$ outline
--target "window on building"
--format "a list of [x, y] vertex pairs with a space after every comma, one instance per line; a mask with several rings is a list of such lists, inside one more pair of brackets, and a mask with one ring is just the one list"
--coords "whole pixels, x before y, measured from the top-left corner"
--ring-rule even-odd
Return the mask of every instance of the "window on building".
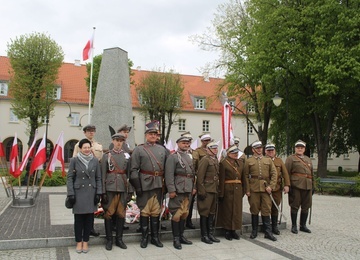
[[251, 104], [247, 104], [247, 112], [250, 113], [255, 113], [255, 106]]
[[71, 113], [72, 121], [71, 119], [70, 125], [73, 126], [79, 126], [80, 120], [80, 114], [78, 113]]
[[13, 109], [10, 109], [10, 116], [9, 121], [12, 122], [19, 122], [18, 118], [14, 113]]
[[248, 125], [247, 130], [248, 135], [249, 134], [253, 134], [253, 127], [250, 125]]
[[328, 160], [332, 160], [333, 158], [333, 154], [329, 153], [328, 152], [327, 158]]
[[205, 109], [205, 99], [203, 98], [196, 98], [195, 103], [195, 109]]
[[61, 98], [61, 88], [60, 86], [56, 86], [54, 89], [54, 99], [56, 100], [60, 100]]
[[350, 156], [349, 153], [347, 153], [343, 155], [343, 159], [346, 160], [350, 160]]
[[186, 120], [184, 119], [179, 119], [179, 131], [185, 131], [186, 129]]
[[145, 105], [146, 103], [146, 101], [144, 101], [142, 96], [140, 93], [138, 96], [139, 103], [142, 105]]
[[209, 125], [210, 121], [208, 120], [203, 120], [202, 129], [203, 132], [210, 132]]
[[7, 96], [8, 90], [8, 84], [5, 82], [0, 82], [0, 96]]

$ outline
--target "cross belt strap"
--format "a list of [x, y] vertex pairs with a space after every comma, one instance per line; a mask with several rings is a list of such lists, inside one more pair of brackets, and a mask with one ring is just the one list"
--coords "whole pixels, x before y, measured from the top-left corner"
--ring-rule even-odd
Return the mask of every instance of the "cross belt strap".
[[126, 174], [126, 171], [124, 170], [115, 170], [113, 171], [108, 171], [107, 173], [124, 174]]
[[179, 176], [189, 178], [194, 178], [194, 175], [193, 174], [179, 173], [175, 173], [175, 176]]
[[163, 176], [163, 171], [150, 171], [140, 170], [140, 173], [154, 176]]
[[225, 180], [224, 183], [227, 184], [241, 184], [242, 183], [241, 180]]
[[307, 178], [312, 179], [312, 175], [305, 174], [301, 173], [293, 173], [290, 175], [293, 175]]

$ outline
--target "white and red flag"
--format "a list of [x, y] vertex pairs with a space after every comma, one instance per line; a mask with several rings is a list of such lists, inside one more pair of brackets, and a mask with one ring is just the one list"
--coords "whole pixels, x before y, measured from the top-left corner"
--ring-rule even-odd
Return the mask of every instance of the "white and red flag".
[[42, 140], [39, 146], [33, 161], [31, 165], [29, 175], [33, 174], [35, 170], [42, 169], [42, 165], [46, 162], [46, 141], [45, 132]]
[[94, 32], [93, 34], [89, 40], [87, 42], [83, 50], [83, 61], [84, 61], [88, 60], [91, 56], [94, 45]]
[[9, 171], [15, 178], [16, 168], [16, 167], [18, 159], [18, 150], [17, 137], [17, 133], [15, 133], [15, 136], [13, 142], [12, 149], [10, 155], [10, 167]]
[[227, 101], [226, 101], [223, 106], [222, 109], [222, 148], [226, 150], [230, 145], [230, 141], [232, 137], [232, 129], [231, 124], [232, 112], [231, 107]]
[[5, 152], [2, 141], [1, 136], [0, 138], [0, 157], [5, 157]]
[[22, 161], [20, 166], [16, 171], [14, 175], [15, 179], [16, 178], [21, 175], [22, 172], [26, 166], [29, 159], [33, 154], [34, 152], [36, 140], [37, 138], [38, 130], [36, 129], [33, 141], [31, 146], [25, 155]]
[[49, 177], [52, 177], [52, 174], [55, 170], [55, 165], [58, 160], [61, 164], [62, 174], [63, 178], [65, 176], [64, 157], [64, 149], [63, 132], [61, 132], [59, 136], [56, 144], [52, 154], [50, 158], [49, 163], [47, 167], [46, 172], [48, 173]]

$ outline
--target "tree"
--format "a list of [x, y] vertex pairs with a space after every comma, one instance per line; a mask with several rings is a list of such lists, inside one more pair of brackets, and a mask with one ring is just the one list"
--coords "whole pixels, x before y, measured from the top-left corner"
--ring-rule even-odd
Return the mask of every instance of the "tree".
[[35, 131], [42, 123], [41, 119], [46, 117], [53, 109], [54, 99], [54, 92], [56, 87], [55, 82], [57, 78], [58, 71], [62, 64], [64, 56], [62, 49], [58, 44], [47, 35], [42, 33], [34, 33], [19, 36], [6, 45], [8, 48], [7, 53], [11, 65], [9, 91], [13, 98], [11, 102], [15, 114], [20, 120], [24, 120], [28, 126], [28, 130], [30, 134], [28, 144], [30, 146], [34, 137]]
[[[284, 113], [275, 113], [272, 117], [272, 126], [278, 130], [274, 132], [274, 138], [279, 140], [288, 133], [292, 144], [300, 137], [309, 143], [313, 142], [318, 156], [318, 176], [326, 176], [327, 168], [327, 157], [334, 123], [340, 111], [347, 111], [345, 102], [340, 101], [353, 97], [349, 96], [350, 91], [358, 87], [360, 76], [359, 33], [360, 18], [357, 14], [360, 8], [358, 1], [337, 1], [329, 0], [307, 1], [250, 0], [245, 3], [246, 8], [241, 7], [241, 1], [233, 1], [222, 6], [223, 11], [214, 21], [216, 25], [216, 36], [218, 40], [206, 45], [221, 49], [222, 56], [218, 65], [226, 68], [226, 79], [234, 91], [244, 95], [245, 99], [251, 98], [259, 108], [256, 112], [258, 121], [266, 123], [271, 112], [271, 99], [276, 91], [288, 98], [289, 108], [287, 112], [290, 123], [290, 129], [284, 127]], [[284, 106], [280, 109], [284, 112]]]
[[[92, 88], [92, 106], [95, 99], [95, 97], [97, 86], [98, 79], [101, 65], [102, 57], [102, 55], [97, 55], [93, 57], [93, 69]], [[90, 63], [86, 63], [86, 67], [88, 76], [85, 78], [86, 84], [88, 88], [88, 92], [90, 92], [90, 83], [91, 65], [91, 61]], [[131, 70], [132, 65], [133, 67], [133, 62], [129, 59], [128, 58], [129, 72], [130, 78], [133, 74], [133, 72]], [[130, 84], [134, 84], [133, 83], [130, 79]]]
[[151, 121], [155, 120], [159, 121], [162, 134], [161, 139], [161, 143], [167, 142], [170, 134], [171, 128], [174, 122], [174, 117], [181, 111], [181, 107], [183, 96], [183, 83], [181, 80], [180, 75], [170, 72], [159, 72], [153, 71], [142, 78], [136, 89], [140, 97], [140, 104], [142, 113], [146, 118], [148, 115]]

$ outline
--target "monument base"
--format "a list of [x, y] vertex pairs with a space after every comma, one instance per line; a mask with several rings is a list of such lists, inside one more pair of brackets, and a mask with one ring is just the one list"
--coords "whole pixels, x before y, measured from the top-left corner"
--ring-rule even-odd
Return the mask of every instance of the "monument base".
[[12, 204], [11, 207], [22, 208], [31, 207], [35, 206], [35, 199], [31, 196], [26, 197], [28, 198], [22, 197], [17, 197], [13, 198]]

